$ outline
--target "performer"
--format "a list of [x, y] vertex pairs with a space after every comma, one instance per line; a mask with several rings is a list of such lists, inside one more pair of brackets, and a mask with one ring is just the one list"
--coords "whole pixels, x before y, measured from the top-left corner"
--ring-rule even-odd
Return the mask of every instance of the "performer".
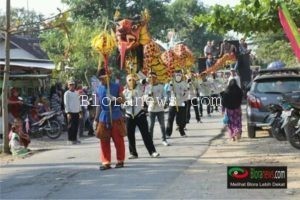
[[200, 113], [201, 118], [203, 115], [203, 105], [204, 103], [207, 107], [207, 114], [210, 118], [211, 114], [211, 108], [210, 104], [211, 88], [212, 87], [210, 82], [207, 79], [205, 74], [200, 82], [201, 82], [199, 87], [200, 95], [200, 109], [199, 107]]
[[123, 137], [126, 136], [126, 131], [124, 122], [121, 110], [120, 104], [124, 102], [124, 97], [122, 93], [122, 88], [119, 84], [113, 83], [107, 81], [109, 74], [106, 73], [105, 68], [98, 71], [98, 76], [101, 82], [98, 88], [96, 93], [99, 107], [98, 105], [96, 112], [95, 123], [97, 128], [96, 135], [100, 140], [101, 148], [101, 153], [100, 158], [102, 162], [102, 166], [100, 166], [100, 170], [106, 170], [111, 168], [111, 152], [110, 143], [111, 137], [115, 145], [117, 157], [117, 163], [114, 168], [120, 168], [124, 167], [125, 153], [125, 146]]
[[187, 113], [187, 123], [189, 123], [191, 117], [190, 110], [191, 106], [193, 106], [195, 113], [196, 119], [198, 123], [202, 121], [201, 120], [199, 113], [198, 99], [200, 98], [199, 91], [199, 87], [200, 83], [199, 82], [195, 77], [195, 72], [191, 70], [190, 75], [187, 76], [188, 88], [188, 97], [186, 113]]
[[145, 92], [145, 94], [148, 99], [147, 98], [148, 106], [148, 110], [150, 118], [150, 127], [149, 131], [152, 138], [153, 140], [153, 133], [154, 129], [155, 119], [157, 116], [159, 122], [162, 135], [162, 144], [165, 146], [169, 146], [169, 143], [167, 142], [164, 118], [164, 106], [165, 100], [164, 85], [157, 82], [157, 76], [155, 72], [151, 72], [149, 75], [149, 83], [146, 87]]
[[174, 74], [174, 77], [172, 81], [168, 86], [167, 91], [169, 92], [170, 96], [170, 100], [168, 118], [166, 133], [167, 137], [169, 137], [172, 135], [173, 125], [174, 120], [176, 115], [176, 122], [179, 127], [179, 131], [181, 136], [183, 137], [187, 137], [185, 132], [184, 129], [186, 122], [186, 116], [185, 105], [184, 101], [186, 100], [187, 92], [187, 84], [183, 79], [183, 75], [181, 70], [177, 70]]
[[160, 154], [156, 152], [156, 150], [154, 146], [153, 141], [149, 133], [147, 117], [144, 108], [143, 110], [144, 102], [143, 98], [144, 94], [142, 84], [146, 84], [146, 79], [137, 85], [136, 78], [133, 74], [129, 74], [126, 79], [127, 83], [126, 88], [123, 93], [125, 97], [126, 101], [124, 105], [126, 112], [125, 117], [126, 115], [126, 124], [128, 136], [129, 148], [130, 154], [129, 159], [134, 159], [138, 158], [138, 154], [136, 148], [135, 129], [137, 125], [142, 135], [142, 137], [145, 145], [151, 157], [159, 157]]

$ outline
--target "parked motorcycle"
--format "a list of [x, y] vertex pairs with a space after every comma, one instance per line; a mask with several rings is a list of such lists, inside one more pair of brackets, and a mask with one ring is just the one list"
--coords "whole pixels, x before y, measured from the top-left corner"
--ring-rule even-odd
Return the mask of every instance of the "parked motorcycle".
[[298, 149], [300, 149], [300, 105], [299, 103], [295, 103], [289, 102], [291, 109], [286, 111], [285, 114], [285, 118], [282, 127], [283, 127], [286, 134], [287, 139], [292, 146]]
[[26, 127], [29, 127], [29, 135], [45, 135], [52, 139], [56, 139], [56, 138], [60, 137], [60, 136], [62, 132], [62, 128], [60, 124], [56, 119], [57, 116], [61, 115], [61, 112], [50, 111], [48, 112], [42, 113], [40, 114], [41, 118], [39, 121], [32, 123], [28, 126], [27, 123], [29, 123], [29, 119], [27, 117], [26, 122]]
[[40, 118], [39, 120], [34, 122], [28, 115], [31, 109], [32, 109], [36, 108], [31, 104], [24, 103], [23, 106], [21, 113], [22, 119], [24, 120], [25, 124], [24, 128], [27, 133], [32, 137], [42, 136], [45, 135], [52, 139], [55, 139], [59, 137], [62, 133], [62, 129], [61, 125], [57, 119], [62, 114], [61, 112], [51, 111], [38, 114]]
[[280, 141], [284, 141], [287, 140], [286, 137], [285, 132], [282, 126], [284, 120], [282, 116], [283, 110], [282, 106], [281, 106], [277, 104], [270, 104], [268, 108], [269, 109], [271, 113], [267, 118], [267, 120], [271, 127], [270, 129], [271, 135], [275, 138]]

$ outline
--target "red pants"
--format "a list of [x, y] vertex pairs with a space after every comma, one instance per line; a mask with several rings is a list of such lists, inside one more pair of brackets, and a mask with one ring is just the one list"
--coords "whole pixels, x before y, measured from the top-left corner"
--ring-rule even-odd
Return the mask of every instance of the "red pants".
[[[113, 126], [111, 133], [111, 137], [113, 140], [116, 150], [117, 161], [120, 162], [124, 162], [125, 158], [125, 144], [123, 136], [120, 135], [116, 127]], [[100, 140], [100, 147], [101, 151], [100, 156], [100, 160], [101, 160], [103, 165], [106, 164], [110, 164], [111, 162], [111, 155], [110, 138], [108, 139], [104, 139]]]

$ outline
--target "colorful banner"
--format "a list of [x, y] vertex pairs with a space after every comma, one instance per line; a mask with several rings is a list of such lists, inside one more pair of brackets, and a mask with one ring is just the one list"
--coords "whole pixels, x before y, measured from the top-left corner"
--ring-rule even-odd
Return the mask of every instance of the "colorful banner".
[[283, 28], [290, 42], [292, 48], [297, 58], [300, 60], [300, 33], [299, 33], [296, 25], [292, 19], [288, 10], [285, 4], [283, 2], [281, 5], [281, 9], [279, 6], [278, 10], [279, 18]]

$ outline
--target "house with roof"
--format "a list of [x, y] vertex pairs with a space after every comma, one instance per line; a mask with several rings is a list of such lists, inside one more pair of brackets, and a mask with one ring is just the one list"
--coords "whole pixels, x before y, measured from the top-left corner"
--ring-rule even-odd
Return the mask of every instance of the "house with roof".
[[[54, 63], [50, 61], [47, 55], [41, 48], [39, 39], [21, 35], [12, 35], [10, 43], [10, 73], [9, 86], [19, 88], [22, 95], [25, 96], [29, 96], [35, 95], [44, 91], [50, 84], [50, 79], [52, 71], [55, 67]], [[0, 34], [0, 71], [4, 71], [5, 61], [5, 39], [4, 34]], [[0, 88], [2, 88], [3, 82], [3, 73], [1, 73], [0, 78]]]

